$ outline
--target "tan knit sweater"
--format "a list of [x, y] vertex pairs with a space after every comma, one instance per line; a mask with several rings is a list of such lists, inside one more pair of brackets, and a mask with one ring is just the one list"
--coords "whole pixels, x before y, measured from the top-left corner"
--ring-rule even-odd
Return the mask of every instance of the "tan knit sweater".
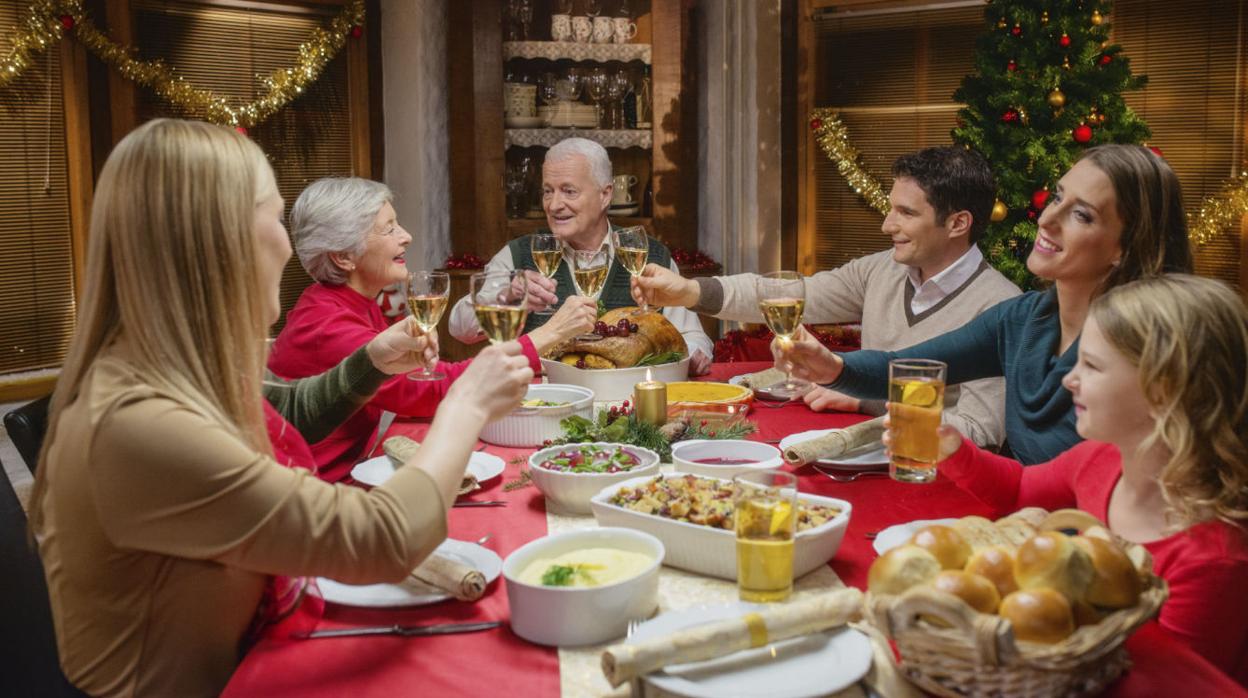
[[[902, 349], [960, 327], [983, 311], [999, 302], [1020, 294], [1019, 289], [985, 262], [969, 280], [930, 309], [916, 316], [911, 313], [909, 300], [914, 293], [904, 266], [893, 261], [891, 249], [856, 259], [836, 269], [817, 273], [807, 279], [804, 322], [813, 324], [861, 322], [862, 326], [862, 348], [885, 350]], [[1004, 380], [999, 378], [972, 381], [946, 393], [946, 421], [980, 446], [996, 446], [1004, 442]], [[722, 287], [723, 303], [716, 316], [723, 319], [761, 323], [754, 273], [715, 277]]]

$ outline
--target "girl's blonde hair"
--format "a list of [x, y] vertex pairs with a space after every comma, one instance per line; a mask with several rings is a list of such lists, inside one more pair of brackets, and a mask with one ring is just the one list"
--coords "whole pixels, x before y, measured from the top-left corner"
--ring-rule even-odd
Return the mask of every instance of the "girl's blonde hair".
[[60, 411], [74, 401], [95, 359], [117, 336], [124, 335], [133, 352], [132, 363], [150, 384], [172, 392], [231, 431], [260, 453], [272, 453], [265, 429], [261, 393], [267, 331], [264, 302], [270, 291], [259, 288], [254, 222], [256, 204], [277, 192], [273, 173], [258, 145], [231, 129], [194, 121], [159, 119], [145, 123], [122, 139], [105, 162], [95, 192], [78, 324], [50, 404], [49, 431], [42, 447], [30, 506], [32, 531], [38, 533], [48, 474], [46, 459]]
[[1138, 368], [1140, 384], [1157, 415], [1155, 430], [1143, 448], [1160, 441], [1172, 455], [1159, 476], [1171, 523], [1184, 527], [1215, 518], [1242, 527], [1248, 515], [1248, 310], [1234, 292], [1218, 281], [1185, 274], [1168, 274], [1132, 282], [1114, 288], [1094, 301], [1090, 313], [1107, 339]]

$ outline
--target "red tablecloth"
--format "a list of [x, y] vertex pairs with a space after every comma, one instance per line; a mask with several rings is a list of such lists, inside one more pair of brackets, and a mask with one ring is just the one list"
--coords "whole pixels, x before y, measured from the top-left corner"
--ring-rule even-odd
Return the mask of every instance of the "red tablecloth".
[[[481, 633], [410, 639], [379, 637], [308, 641], [264, 640], [245, 657], [225, 692], [227, 697], [288, 695], [369, 697], [413, 694], [471, 696], [558, 696], [560, 689], [557, 653], [522, 641], [505, 628]], [[801, 490], [850, 500], [854, 508], [847, 534], [831, 566], [847, 584], [865, 588], [866, 572], [875, 555], [867, 535], [890, 525], [914, 520], [987, 513], [987, 509], [943, 478], [929, 485], [901, 484], [885, 478], [864, 478], [852, 483], [836, 483], [809, 468], [799, 472]], [[1111, 696], [1225, 696], [1248, 695], [1243, 689], [1154, 624], [1147, 625], [1126, 642], [1135, 666], [1106, 693]], [[451, 537], [470, 541], [490, 532], [494, 537], [487, 545], [504, 557], [525, 542], [546, 534], [544, 500], [532, 486], [506, 494], [497, 480], [474, 497], [510, 501], [508, 508], [454, 508], [450, 517]], [[393, 611], [330, 607], [322, 627], [333, 627], [504, 619], [508, 617], [506, 594], [500, 579], [477, 604], [446, 602], [428, 607]], [[750, 416], [760, 428], [754, 439], [773, 440], [797, 431], [848, 425], [864, 418], [860, 415], [812, 413], [801, 404], [778, 409], [759, 407]], [[718, 380], [767, 367], [765, 363], [716, 364], [709, 378]], [[427, 428], [425, 424], [399, 421], [391, 431], [419, 438]], [[491, 447], [487, 450], [509, 461], [532, 451]], [[503, 480], [515, 478], [521, 465], [509, 462]]]

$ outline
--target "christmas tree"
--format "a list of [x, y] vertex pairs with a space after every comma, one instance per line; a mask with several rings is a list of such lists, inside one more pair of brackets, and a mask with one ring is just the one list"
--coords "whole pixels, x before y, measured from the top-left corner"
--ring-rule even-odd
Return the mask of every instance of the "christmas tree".
[[1110, 3], [1094, 0], [990, 0], [985, 10], [986, 27], [976, 44], [976, 74], [965, 77], [954, 99], [967, 105], [960, 113], [953, 140], [982, 152], [993, 168], [998, 192], [991, 223], [980, 244], [991, 264], [1024, 288], [1035, 284], [1024, 264], [1035, 236], [1037, 218], [1055, 184], [1085, 148], [1102, 143], [1141, 143], [1150, 135], [1146, 124], [1122, 101], [1122, 92], [1143, 87], [1147, 78], [1133, 75], [1120, 46], [1108, 43]]

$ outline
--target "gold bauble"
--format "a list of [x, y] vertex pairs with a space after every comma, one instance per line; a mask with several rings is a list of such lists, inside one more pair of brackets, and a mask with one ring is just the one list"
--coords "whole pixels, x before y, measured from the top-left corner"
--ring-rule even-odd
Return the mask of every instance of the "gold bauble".
[[1049, 14], [1047, 11], [1043, 11], [1040, 20], [1042, 25], [1047, 25], [1049, 22]]
[[1062, 69], [1069, 71], [1071, 67], [1070, 61], [1068, 56], [1064, 56], [1062, 65]]
[[992, 208], [990, 219], [993, 222], [1001, 222], [1006, 218], [1008, 211], [1007, 206], [1001, 200], [996, 200]]
[[1060, 88], [1055, 88], [1047, 95], [1047, 100], [1049, 105], [1055, 108], [1063, 108], [1066, 102], [1066, 97]]
[[1100, 12], [1096, 10], [1094, 10], [1091, 16], [1091, 23], [1095, 26], [1099, 26], [1103, 23], [1104, 19]]
[[1001, 17], [996, 25], [998, 29], [1004, 29], [1007, 27], [1007, 23], [1004, 17]]

